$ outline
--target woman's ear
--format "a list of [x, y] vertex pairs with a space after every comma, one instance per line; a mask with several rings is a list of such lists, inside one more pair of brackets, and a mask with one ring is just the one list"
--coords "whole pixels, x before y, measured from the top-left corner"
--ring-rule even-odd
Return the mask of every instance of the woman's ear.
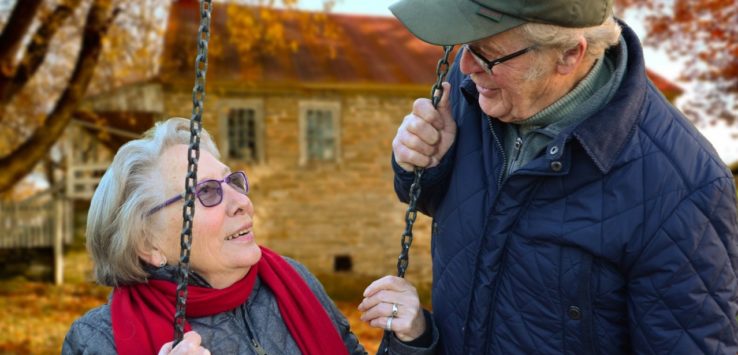
[[561, 57], [556, 69], [559, 74], [566, 75], [577, 71], [577, 69], [584, 61], [584, 59], [588, 46], [586, 39], [582, 36], [580, 36], [576, 45], [573, 47], [566, 50], [562, 53]]
[[144, 243], [145, 245], [137, 249], [137, 254], [140, 259], [149, 264], [155, 267], [162, 267], [166, 265], [167, 261], [166, 256], [162, 253], [160, 249], [154, 246], [149, 243]]

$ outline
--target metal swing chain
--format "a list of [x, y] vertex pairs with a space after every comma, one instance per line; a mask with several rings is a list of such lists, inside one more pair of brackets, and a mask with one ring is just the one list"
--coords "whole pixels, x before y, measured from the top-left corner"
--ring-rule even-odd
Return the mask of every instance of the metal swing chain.
[[[406, 226], [401, 238], [401, 245], [402, 249], [398, 259], [397, 268], [399, 277], [404, 277], [406, 271], [409, 263], [409, 251], [413, 238], [412, 229], [417, 216], [417, 203], [421, 190], [421, 186], [420, 182], [424, 169], [416, 167], [414, 170], [414, 179], [409, 191], [409, 201], [405, 216]], [[442, 84], [450, 66], [448, 60], [449, 56], [453, 49], [453, 46], [443, 46], [444, 54], [442, 58], [438, 61], [436, 71], [437, 78], [431, 90], [431, 98], [433, 106], [437, 109], [441, 98], [443, 95], [443, 88]]]
[[[416, 167], [414, 170], [414, 179], [409, 191], [409, 201], [405, 216], [406, 226], [401, 238], [401, 252], [398, 258], [397, 266], [398, 276], [404, 278], [409, 262], [409, 251], [413, 238], [412, 230], [417, 216], [417, 204], [421, 191], [421, 186], [420, 182], [425, 169]], [[433, 106], [437, 109], [444, 90], [442, 84], [448, 71], [450, 66], [448, 60], [454, 46], [443, 46], [444, 52], [443, 57], [437, 62], [436, 73], [437, 77], [435, 82], [431, 89], [431, 99]], [[384, 349], [383, 354], [389, 354], [389, 348], [390, 330], [385, 330], [383, 339]]]
[[195, 211], [195, 188], [197, 180], [197, 166], [200, 154], [200, 135], [202, 128], [202, 115], [204, 106], [208, 43], [210, 36], [210, 25], [212, 5], [210, 0], [200, 0], [200, 25], [198, 31], [198, 43], [195, 67], [195, 82], [192, 95], [193, 107], [190, 125], [190, 142], [188, 150], [188, 170], [185, 181], [185, 194], [183, 210], [183, 226], [180, 238], [180, 257], [178, 267], [176, 297], [176, 309], [174, 319], [174, 343], [173, 347], [180, 343], [183, 337], [185, 324], [187, 293], [190, 265], [190, 255], [192, 240], [192, 233]]

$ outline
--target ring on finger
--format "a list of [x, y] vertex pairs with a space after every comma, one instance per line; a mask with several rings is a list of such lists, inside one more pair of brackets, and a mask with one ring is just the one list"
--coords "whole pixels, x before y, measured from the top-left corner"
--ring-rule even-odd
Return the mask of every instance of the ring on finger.
[[392, 310], [391, 317], [396, 317], [398, 313], [398, 305], [395, 303], [393, 303], [392, 306]]
[[387, 321], [385, 329], [386, 331], [391, 332], [392, 330], [391, 328], [394, 317], [391, 316], [387, 318]]

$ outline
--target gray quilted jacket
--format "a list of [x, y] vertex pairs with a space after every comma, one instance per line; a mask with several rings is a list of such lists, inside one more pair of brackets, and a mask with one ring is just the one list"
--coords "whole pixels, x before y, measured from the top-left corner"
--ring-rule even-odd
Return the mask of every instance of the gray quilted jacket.
[[[283, 321], [273, 294], [269, 288], [263, 286], [258, 277], [251, 295], [245, 303], [233, 310], [212, 316], [197, 318], [188, 318], [190, 325], [202, 336], [202, 345], [213, 354], [258, 354], [248, 335], [252, 333], [263, 350], [268, 354], [300, 354], [299, 348], [291, 336]], [[116, 354], [111, 320], [110, 305], [106, 304], [93, 309], [73, 323], [65, 339], [62, 349], [62, 354]], [[348, 322], [328, 296], [320, 283], [304, 266], [289, 258], [285, 258], [305, 280], [324, 307], [338, 330], [350, 354], [367, 354], [350, 329]], [[433, 354], [438, 342], [437, 329], [432, 325], [433, 331], [433, 342], [429, 348], [417, 348], [409, 346], [392, 337], [390, 344], [390, 353], [395, 354]], [[176, 269], [172, 267], [164, 271], [154, 271], [151, 278], [164, 279], [173, 279]], [[202, 285], [204, 281], [194, 276], [191, 283]], [[426, 319], [430, 320], [430, 316], [426, 312]]]

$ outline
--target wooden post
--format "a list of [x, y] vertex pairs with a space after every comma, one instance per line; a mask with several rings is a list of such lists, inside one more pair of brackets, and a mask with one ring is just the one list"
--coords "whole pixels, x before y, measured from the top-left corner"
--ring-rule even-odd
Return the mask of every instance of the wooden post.
[[53, 244], [54, 264], [54, 281], [56, 285], [61, 285], [63, 282], [63, 246], [64, 224], [64, 201], [62, 197], [58, 195], [54, 195], [54, 201], [55, 212], [54, 214], [55, 228]]
[[74, 226], [74, 199], [66, 197], [64, 205], [66, 207], [64, 212], [65, 218], [64, 222], [65, 226], [64, 244], [69, 245], [74, 242], [75, 229]]

